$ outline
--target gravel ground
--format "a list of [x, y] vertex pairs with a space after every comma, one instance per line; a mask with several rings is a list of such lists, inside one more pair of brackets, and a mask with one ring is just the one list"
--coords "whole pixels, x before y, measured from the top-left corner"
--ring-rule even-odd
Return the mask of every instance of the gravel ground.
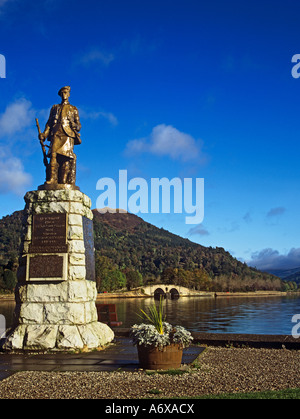
[[[183, 375], [162, 375], [158, 374], [148, 375], [143, 371], [131, 372], [19, 372], [0, 382], [0, 398], [35, 398], [87, 398], [110, 399], [138, 399], [146, 397], [186, 397], [204, 394], [214, 394], [226, 392], [238, 392], [270, 390], [275, 390], [300, 387], [300, 351], [281, 349], [266, 349], [210, 347], [198, 357], [198, 368], [194, 369]], [[160, 393], [155, 396], [152, 391]]]

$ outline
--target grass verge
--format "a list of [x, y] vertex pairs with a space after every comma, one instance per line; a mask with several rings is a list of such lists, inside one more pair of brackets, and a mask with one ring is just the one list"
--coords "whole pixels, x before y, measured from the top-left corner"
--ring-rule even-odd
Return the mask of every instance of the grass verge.
[[288, 389], [272, 391], [253, 392], [243, 393], [227, 393], [212, 395], [208, 395], [198, 396], [194, 399], [300, 399], [300, 388], [295, 389]]

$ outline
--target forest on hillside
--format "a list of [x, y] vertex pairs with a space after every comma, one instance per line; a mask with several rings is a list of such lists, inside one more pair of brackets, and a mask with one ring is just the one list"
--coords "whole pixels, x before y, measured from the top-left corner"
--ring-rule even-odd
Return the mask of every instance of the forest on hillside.
[[[293, 281], [284, 281], [270, 274], [252, 268], [234, 258], [222, 248], [205, 247], [147, 223], [136, 215], [120, 213], [107, 213], [101, 214], [94, 210], [95, 271], [98, 292], [111, 291], [127, 287], [129, 289], [151, 283], [163, 282], [169, 284], [181, 285], [198, 290], [211, 291], [232, 291], [279, 290], [297, 290], [297, 284]], [[18, 266], [18, 253], [21, 240], [23, 211], [16, 211], [12, 215], [4, 217], [0, 220], [0, 292], [12, 291], [16, 283], [16, 274]]]
[[[126, 272], [136, 272], [143, 277], [129, 283], [139, 287], [140, 281], [144, 284], [164, 282], [170, 284], [181, 285], [199, 290], [210, 291], [244, 291], [267, 290], [292, 290], [297, 289], [297, 285], [287, 283], [274, 276], [250, 267], [234, 258], [222, 248], [205, 247], [150, 224], [133, 214], [116, 213], [112, 214], [108, 213], [100, 214], [94, 210], [94, 229], [96, 256], [96, 266], [99, 270], [96, 276], [100, 291], [104, 291], [102, 278], [107, 278], [107, 271], [113, 272], [117, 275], [125, 271], [123, 285], [126, 281]], [[109, 290], [114, 289], [112, 280]]]

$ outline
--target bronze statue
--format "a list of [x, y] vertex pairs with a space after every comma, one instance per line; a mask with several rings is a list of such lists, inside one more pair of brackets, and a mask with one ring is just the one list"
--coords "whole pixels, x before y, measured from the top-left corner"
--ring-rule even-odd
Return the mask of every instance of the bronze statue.
[[[39, 131], [39, 137], [43, 151], [44, 159], [44, 163], [46, 167], [46, 181], [44, 185], [44, 189], [57, 189], [64, 188], [79, 189], [75, 187], [76, 173], [76, 156], [73, 150], [74, 145], [82, 144], [79, 132], [81, 127], [77, 108], [69, 103], [70, 89], [69, 85], [60, 89], [58, 93], [62, 99], [61, 104], [52, 105], [49, 118], [43, 133], [40, 130], [38, 120], [36, 120]], [[51, 142], [47, 154], [44, 142], [47, 140]], [[50, 159], [49, 163], [47, 158]]]

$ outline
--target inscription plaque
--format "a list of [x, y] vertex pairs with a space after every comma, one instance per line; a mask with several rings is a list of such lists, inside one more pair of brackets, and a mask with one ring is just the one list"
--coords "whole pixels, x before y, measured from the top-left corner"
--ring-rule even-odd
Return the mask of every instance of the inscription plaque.
[[29, 268], [29, 278], [63, 278], [63, 257], [58, 255], [38, 255], [36, 256], [30, 257]]
[[49, 213], [47, 214], [37, 214], [33, 215], [32, 237], [32, 241], [29, 247], [29, 253], [67, 253], [67, 213]]

